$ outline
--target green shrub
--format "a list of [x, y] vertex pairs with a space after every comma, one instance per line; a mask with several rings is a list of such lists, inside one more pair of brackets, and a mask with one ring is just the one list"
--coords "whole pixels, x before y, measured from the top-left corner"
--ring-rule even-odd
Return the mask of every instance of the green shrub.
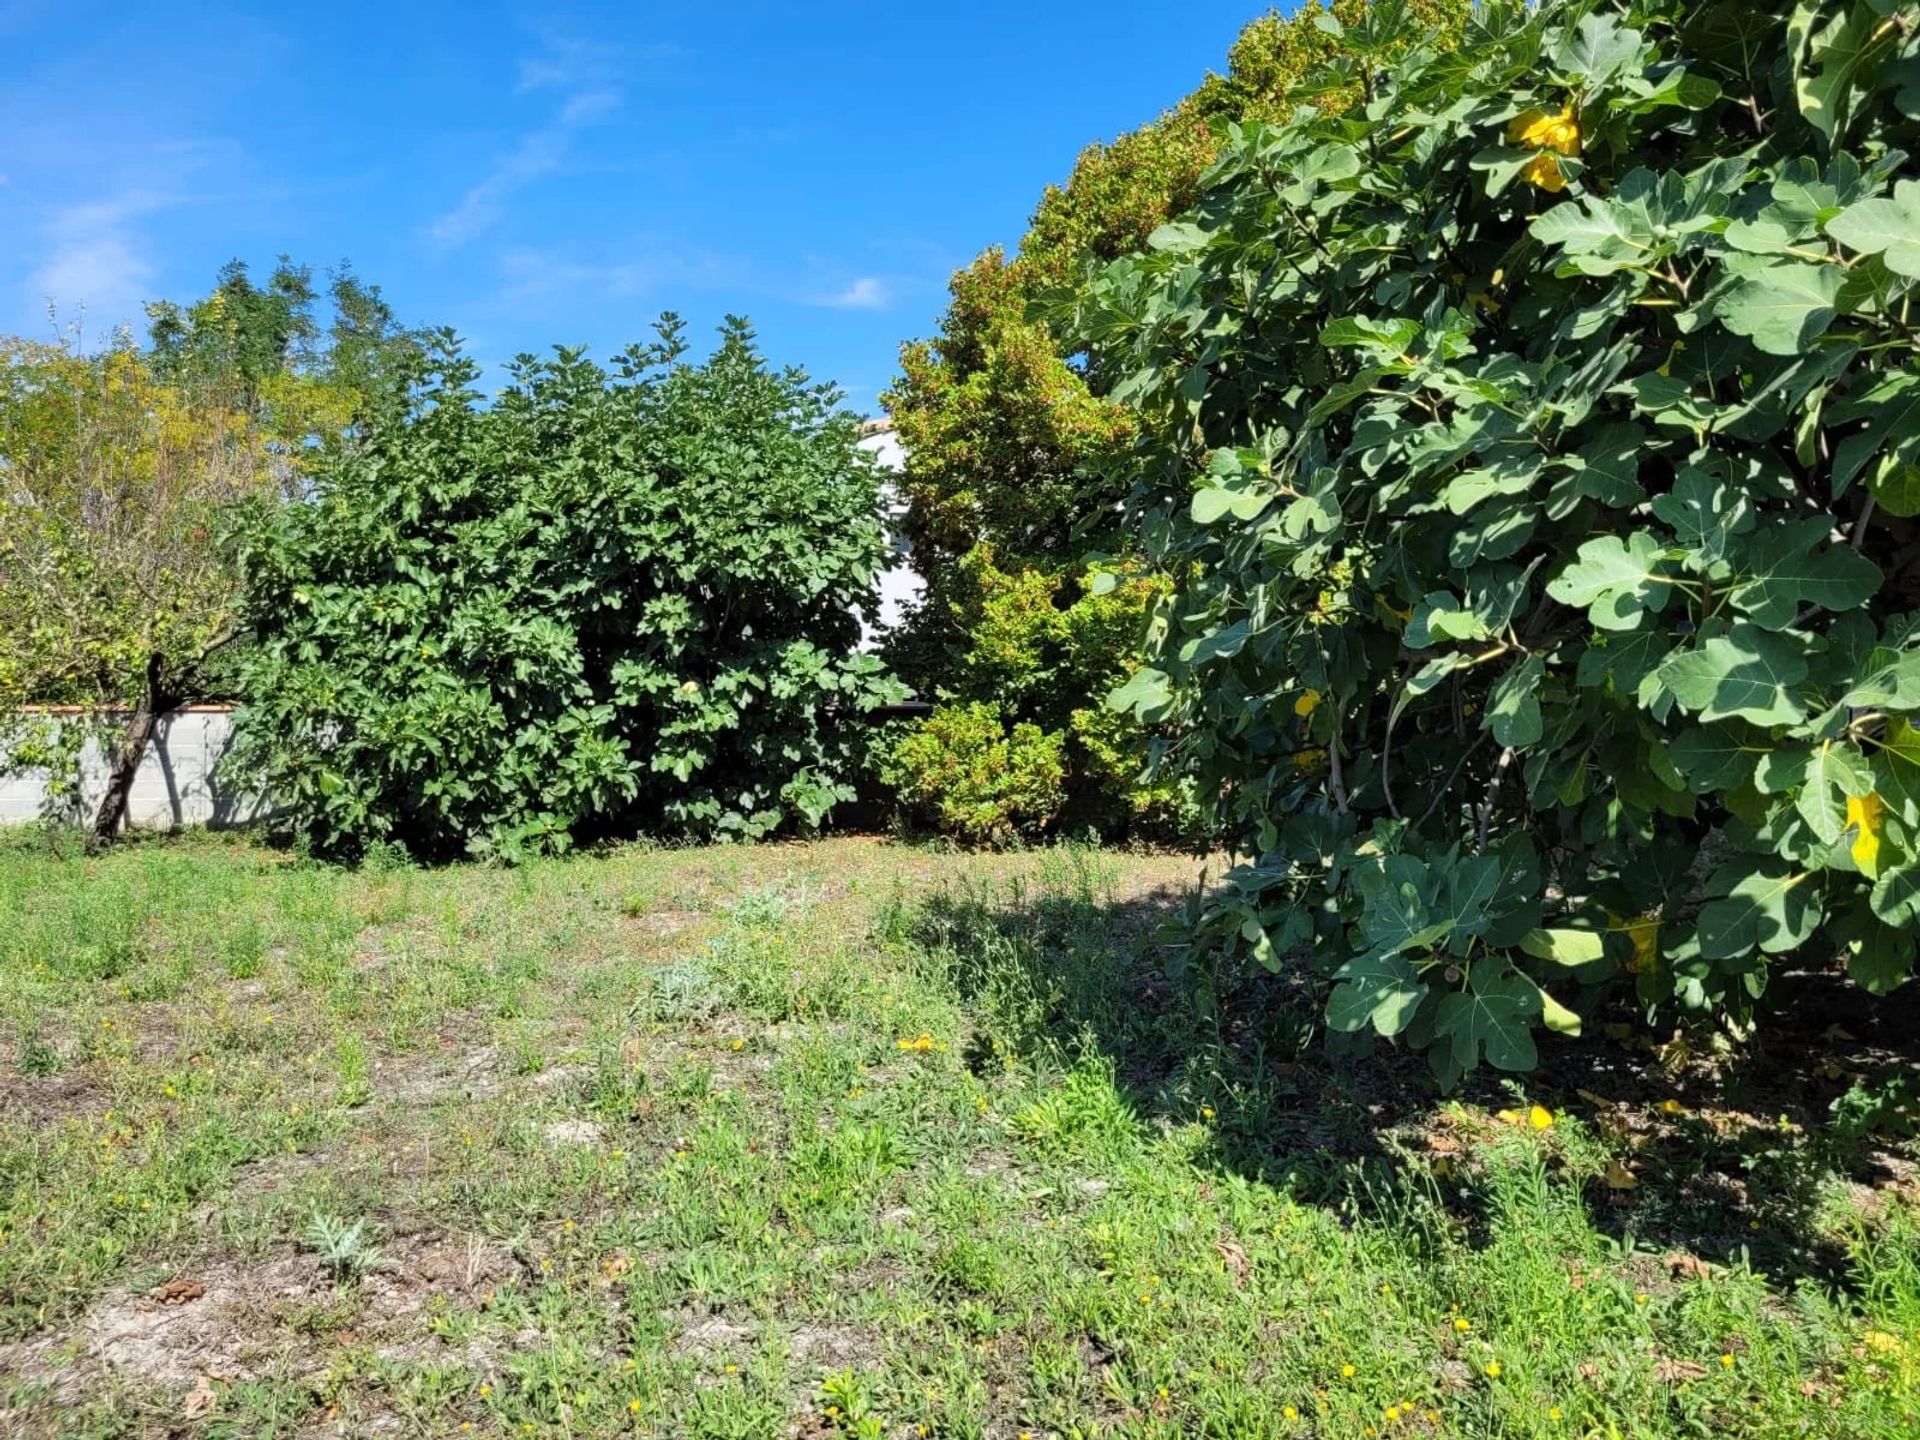
[[349, 853], [394, 840], [422, 858], [561, 847], [581, 836], [637, 828], [747, 837], [816, 825], [850, 793], [863, 713], [901, 693], [874, 658], [853, 653], [885, 549], [874, 473], [832, 388], [766, 369], [743, 322], [731, 320], [707, 363], [686, 363], [680, 325], [668, 316], [657, 344], [624, 352], [610, 374], [571, 349], [515, 363], [511, 387], [486, 408], [471, 387], [477, 368], [445, 343], [405, 403], [375, 415], [358, 445], [322, 466], [310, 501], [255, 518], [237, 544], [252, 637], [234, 751], [238, 770], [277, 799], [318, 850]]
[[893, 753], [890, 778], [904, 801], [945, 828], [973, 842], [991, 843], [1040, 832], [1056, 818], [1064, 801], [1064, 737], [1023, 721], [1008, 727], [998, 706], [986, 702], [941, 706], [901, 739]]
[[1084, 289], [1073, 320], [1142, 423], [1134, 512], [1153, 561], [1182, 581], [1157, 618], [1157, 652], [1115, 699], [1138, 718], [1175, 729], [1163, 763], [1209, 795], [1245, 863], [1199, 918], [1200, 945], [1326, 967], [1330, 1026], [1423, 1048], [1449, 1084], [1483, 1061], [1508, 1070], [1534, 1065], [1536, 1026], [1571, 1032], [1623, 968], [1650, 1012], [1749, 1020], [1773, 965], [1845, 962], [1875, 992], [1908, 975], [1920, 905], [1920, 646], [1912, 613], [1920, 489], [1920, 371], [1912, 305], [1920, 268], [1920, 189], [1909, 156], [1920, 139], [1920, 9], [1908, 2], [1624, 2], [1479, 5], [1462, 44], [1415, 47], [1402, 6], [1378, 4], [1352, 25], [1327, 85], [1360, 84], [1362, 107], [1234, 127], [1196, 207]]
[[[1168, 786], [1137, 783], [1149, 733], [1135, 718], [1097, 715], [1096, 692], [1137, 666], [1150, 582], [1116, 527], [1126, 486], [1104, 476], [1102, 462], [1125, 451], [1135, 436], [1135, 418], [1106, 394], [1110, 379], [1035, 304], [1090, 262], [1124, 255], [1191, 199], [1221, 143], [1215, 122], [1285, 113], [1290, 86], [1343, 45], [1320, 0], [1309, 0], [1288, 17], [1269, 12], [1244, 27], [1225, 65], [1159, 118], [1080, 153], [1065, 185], [1048, 186], [1014, 255], [992, 247], [954, 275], [938, 338], [902, 347], [902, 374], [885, 399], [909, 458], [901, 482], [916, 565], [927, 581], [927, 598], [890, 654], [898, 673], [930, 698], [961, 703], [985, 700], [1066, 740], [1069, 756], [1068, 823], [1108, 831], [1181, 828], [1190, 817]], [[1096, 598], [1084, 594], [1087, 571], [1103, 568], [1108, 552], [1129, 556], [1120, 569], [1134, 581]], [[1443, 26], [1457, 27], [1467, 0], [1411, 0], [1413, 11]], [[1333, 0], [1332, 16], [1362, 15], [1366, 0]], [[1350, 83], [1323, 103], [1344, 105], [1360, 94]]]
[[980, 546], [962, 556], [949, 573], [948, 595], [955, 621], [970, 637], [963, 652], [949, 660], [940, 694], [952, 706], [986, 702], [999, 708], [1005, 724], [1033, 724], [1061, 744], [1067, 774], [1058, 818], [1063, 826], [1108, 832], [1178, 832], [1188, 817], [1174, 785], [1140, 780], [1148, 757], [1148, 731], [1134, 719], [1107, 709], [1103, 697], [1133, 673], [1150, 606], [1170, 588], [1164, 577], [1146, 573], [1133, 563], [1103, 561], [1065, 573], [1031, 563], [999, 566], [990, 547]]

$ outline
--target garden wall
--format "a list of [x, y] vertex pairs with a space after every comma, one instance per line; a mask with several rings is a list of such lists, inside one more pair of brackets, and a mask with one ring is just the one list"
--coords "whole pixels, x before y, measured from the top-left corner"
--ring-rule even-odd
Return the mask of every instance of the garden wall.
[[[256, 817], [261, 807], [220, 787], [214, 779], [214, 767], [232, 737], [231, 709], [208, 706], [187, 708], [160, 719], [135, 779], [128, 806], [128, 826], [137, 829], [166, 829], [184, 825], [234, 825]], [[0, 824], [18, 824], [42, 819], [46, 800], [46, 771], [26, 770], [13, 774], [0, 774]], [[81, 794], [69, 805], [72, 818], [90, 818], [103, 792], [107, 775], [106, 755], [91, 741], [82, 761]]]

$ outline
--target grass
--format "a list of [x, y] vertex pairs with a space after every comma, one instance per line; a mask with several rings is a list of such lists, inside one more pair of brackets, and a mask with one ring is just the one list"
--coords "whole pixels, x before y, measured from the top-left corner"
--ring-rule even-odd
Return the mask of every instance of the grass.
[[1192, 861], [1071, 849], [983, 858], [843, 838], [805, 846], [621, 852], [515, 869], [327, 869], [228, 838], [136, 843], [99, 860], [56, 856], [33, 839], [0, 842], [0, 1432], [8, 1435], [873, 1437], [1906, 1436], [1920, 1413], [1920, 1229], [1902, 1145], [1873, 1138], [1886, 1115], [1841, 1043], [1814, 1088], [1733, 1063], [1591, 1044], [1520, 1090], [1442, 1101], [1394, 1063], [1325, 1059], [1308, 1002], [1286, 979], [1169, 975], [1154, 927], [1195, 878]]

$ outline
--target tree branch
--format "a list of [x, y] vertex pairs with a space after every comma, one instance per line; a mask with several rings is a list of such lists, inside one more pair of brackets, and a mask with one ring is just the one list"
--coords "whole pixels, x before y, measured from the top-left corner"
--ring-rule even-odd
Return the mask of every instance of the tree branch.
[[1476, 835], [1476, 851], [1484, 851], [1491, 819], [1499, 788], [1515, 753], [1513, 746], [1505, 746], [1498, 758], [1480, 807]]

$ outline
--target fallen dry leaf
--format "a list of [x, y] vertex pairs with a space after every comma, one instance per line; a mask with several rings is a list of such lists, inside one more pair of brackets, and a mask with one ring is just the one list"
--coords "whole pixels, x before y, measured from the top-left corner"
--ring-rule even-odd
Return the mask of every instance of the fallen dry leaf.
[[1610, 1189], [1627, 1191], [1637, 1189], [1639, 1184], [1638, 1178], [1623, 1164], [1618, 1159], [1610, 1159], [1607, 1163], [1604, 1176], [1605, 1182]]
[[1665, 1256], [1663, 1262], [1672, 1277], [1676, 1279], [1706, 1279], [1712, 1274], [1712, 1267], [1707, 1263], [1692, 1255], [1681, 1252], [1675, 1252]]
[[1252, 1269], [1250, 1260], [1244, 1249], [1237, 1243], [1229, 1241], [1216, 1242], [1215, 1248], [1238, 1284], [1244, 1281]]
[[1702, 1379], [1707, 1373], [1705, 1367], [1694, 1362], [1664, 1357], [1654, 1365], [1653, 1374], [1655, 1379], [1664, 1384], [1672, 1384]]
[[164, 1305], [177, 1305], [201, 1298], [205, 1293], [204, 1286], [191, 1280], [176, 1278], [150, 1292], [150, 1298]]
[[191, 1419], [199, 1418], [209, 1413], [217, 1403], [217, 1397], [209, 1377], [202, 1376], [191, 1391], [186, 1395], [182, 1403], [182, 1414], [184, 1418]]

